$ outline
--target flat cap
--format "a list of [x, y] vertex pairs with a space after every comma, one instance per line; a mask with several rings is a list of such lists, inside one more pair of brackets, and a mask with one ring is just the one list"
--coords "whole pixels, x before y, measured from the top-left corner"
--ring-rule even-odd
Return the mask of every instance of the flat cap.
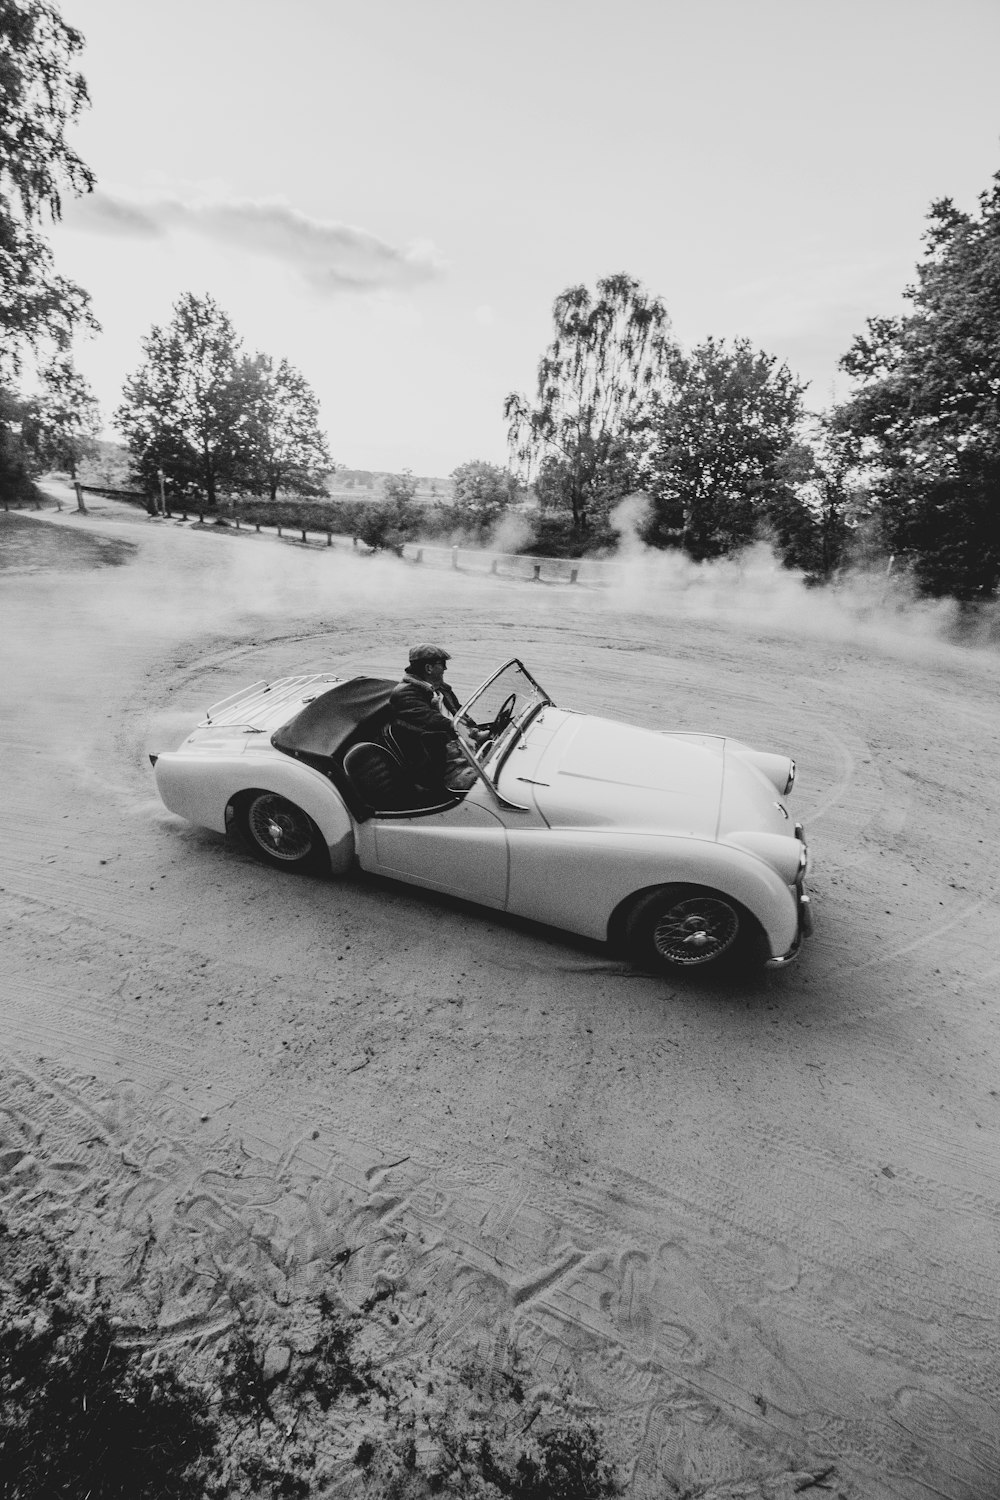
[[450, 654], [440, 646], [428, 643], [422, 643], [412, 647], [409, 652], [409, 665], [416, 665], [430, 661], [438, 660], [446, 662], [450, 659]]

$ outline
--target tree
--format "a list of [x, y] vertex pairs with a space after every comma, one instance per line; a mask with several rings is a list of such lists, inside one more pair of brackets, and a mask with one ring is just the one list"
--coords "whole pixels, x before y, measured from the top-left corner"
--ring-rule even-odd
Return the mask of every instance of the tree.
[[266, 494], [274, 501], [279, 489], [299, 494], [323, 494], [322, 477], [333, 468], [325, 436], [319, 428], [319, 400], [300, 372], [282, 358], [276, 369], [272, 358], [262, 353], [244, 360], [235, 375], [235, 399], [241, 407], [239, 470], [246, 487], [253, 493]]
[[926, 592], [972, 602], [994, 597], [1000, 584], [1000, 172], [980, 198], [978, 215], [961, 212], [949, 198], [931, 204], [923, 263], [917, 267], [916, 282], [904, 291], [911, 310], [897, 318], [871, 318], [840, 363], [858, 383], [854, 393], [832, 414], [835, 425], [858, 442], [870, 473], [889, 547], [912, 563], [916, 578]]
[[19, 369], [24, 345], [35, 347], [45, 336], [66, 348], [75, 328], [83, 323], [95, 327], [86, 291], [55, 272], [50, 248], [39, 229], [43, 218], [60, 218], [62, 189], [81, 194], [91, 190], [94, 176], [66, 141], [66, 131], [88, 101], [86, 84], [74, 65], [83, 44], [82, 34], [64, 23], [55, 8], [44, 0], [0, 0], [0, 377], [9, 380]]
[[200, 299], [189, 292], [175, 304], [173, 320], [164, 328], [154, 326], [142, 345], [145, 361], [125, 383], [122, 402], [112, 420], [128, 441], [136, 471], [150, 492], [154, 493], [160, 468], [179, 486], [195, 485], [204, 495], [209, 508], [215, 506], [219, 490], [233, 487], [240, 445], [245, 438], [249, 420], [237, 367], [241, 343], [229, 318], [208, 295]]
[[25, 421], [30, 419], [29, 403], [8, 388], [0, 386], [0, 499], [5, 503], [21, 503], [27, 500], [37, 501], [37, 492], [33, 483], [33, 476], [38, 470], [37, 459], [23, 436]]
[[86, 379], [77, 371], [69, 354], [62, 353], [55, 356], [40, 369], [41, 394], [29, 404], [23, 430], [25, 438], [42, 467], [65, 468], [75, 479], [79, 462], [96, 452], [96, 440], [101, 424], [98, 404]]
[[386, 475], [383, 481], [383, 500], [366, 505], [362, 510], [357, 531], [358, 538], [374, 551], [386, 549], [401, 555], [404, 543], [415, 536], [419, 527], [419, 509], [415, 502], [417, 482], [411, 470], [407, 469], [398, 475]]
[[675, 349], [670, 360], [671, 393], [658, 402], [652, 425], [653, 438], [642, 465], [642, 486], [653, 502], [645, 539], [655, 545], [680, 547], [697, 560], [723, 555], [751, 541], [771, 508], [788, 492], [789, 482], [781, 462], [792, 446], [802, 415], [802, 388], [785, 365], [778, 366], [775, 357], [754, 350], [748, 340], [737, 340], [731, 349], [711, 338], [687, 355]]
[[852, 543], [861, 525], [871, 517], [870, 494], [860, 478], [856, 443], [831, 428], [828, 416], [818, 417], [815, 430], [806, 442], [794, 442], [779, 461], [778, 468], [785, 481], [767, 506], [767, 525], [779, 549], [785, 566], [804, 570], [810, 583], [827, 581], [846, 562], [852, 560]]
[[671, 351], [668, 316], [662, 302], [647, 295], [639, 283], [623, 273], [598, 281], [595, 299], [584, 285], [568, 288], [554, 302], [555, 337], [539, 364], [534, 407], [519, 393], [508, 394], [504, 407], [512, 456], [519, 466], [554, 457], [562, 466], [564, 503], [572, 510], [574, 530], [586, 531], [590, 512], [605, 509], [632, 488], [631, 439], [646, 419], [651, 397], [666, 381]]
[[506, 511], [522, 497], [523, 487], [511, 471], [483, 460], [474, 460], [459, 466], [451, 473], [452, 497], [450, 505], [442, 508], [455, 524], [467, 530], [484, 532], [497, 523]]

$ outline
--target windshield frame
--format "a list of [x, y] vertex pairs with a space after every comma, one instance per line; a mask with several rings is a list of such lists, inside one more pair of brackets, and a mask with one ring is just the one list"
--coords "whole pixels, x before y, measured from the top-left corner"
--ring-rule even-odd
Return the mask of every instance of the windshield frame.
[[[458, 742], [465, 757], [474, 768], [479, 778], [503, 806], [515, 811], [530, 811], [527, 806], [510, 801], [498, 789], [499, 776], [511, 752], [534, 718], [548, 706], [554, 706], [554, 701], [520, 659], [516, 657], [507, 660], [479, 686], [451, 717], [458, 736]], [[538, 696], [521, 718], [515, 718], [503, 733], [507, 741], [498, 757], [495, 779], [488, 775], [483, 764], [464, 739], [461, 730], [461, 721], [471, 716], [469, 712], [497, 679], [512, 667], [517, 668], [528, 681]]]

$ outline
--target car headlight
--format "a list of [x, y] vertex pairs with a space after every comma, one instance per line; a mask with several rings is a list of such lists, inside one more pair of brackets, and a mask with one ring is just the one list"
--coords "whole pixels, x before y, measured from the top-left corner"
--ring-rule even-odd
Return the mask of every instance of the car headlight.
[[757, 831], [747, 831], [729, 835], [725, 841], [749, 852], [769, 865], [789, 887], [801, 885], [808, 862], [806, 846], [797, 838], [791, 838], [786, 835]]

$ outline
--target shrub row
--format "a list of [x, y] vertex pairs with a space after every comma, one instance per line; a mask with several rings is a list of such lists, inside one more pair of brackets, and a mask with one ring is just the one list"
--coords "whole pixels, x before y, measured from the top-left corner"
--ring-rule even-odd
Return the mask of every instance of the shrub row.
[[[170, 514], [202, 515], [220, 522], [239, 520], [241, 525], [280, 526], [289, 530], [306, 530], [360, 538], [370, 544], [396, 546], [408, 541], [424, 541], [447, 545], [491, 545], [490, 533], [456, 527], [453, 516], [445, 506], [410, 506], [402, 516], [392, 503], [375, 500], [336, 500], [270, 499], [240, 496], [222, 498], [213, 511], [199, 499], [182, 500], [168, 495], [167, 503]], [[583, 537], [574, 531], [571, 516], [544, 512], [531, 518], [528, 539], [498, 549], [528, 556], [574, 559], [606, 555], [614, 551], [619, 538], [605, 519], [597, 520]], [[157, 500], [140, 492], [85, 486], [86, 491], [144, 505], [153, 513]], [[392, 534], [388, 541], [376, 540], [387, 527], [378, 525], [383, 518]]]

